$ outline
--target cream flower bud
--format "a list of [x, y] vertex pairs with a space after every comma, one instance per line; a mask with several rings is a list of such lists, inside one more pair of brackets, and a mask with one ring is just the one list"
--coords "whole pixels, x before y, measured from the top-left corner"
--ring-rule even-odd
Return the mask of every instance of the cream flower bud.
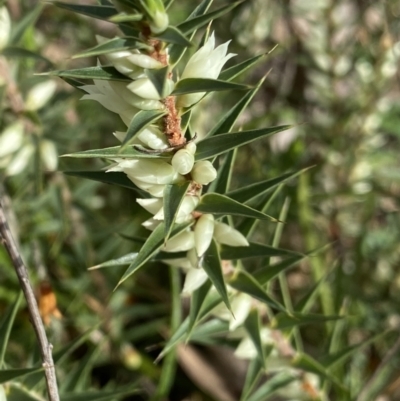
[[[194, 196], [185, 196], [179, 208], [176, 218], [176, 223], [180, 224], [193, 218], [191, 214], [197, 205], [199, 201], [199, 198]], [[164, 220], [164, 211], [162, 207], [154, 216], [154, 219], [160, 220]]]
[[247, 246], [250, 244], [247, 240], [240, 232], [228, 225], [220, 222], [215, 222], [214, 235], [215, 240], [219, 243], [224, 244], [231, 246]]
[[147, 55], [143, 54], [142, 54], [137, 50], [133, 50], [131, 54], [125, 58], [133, 64], [145, 69], [149, 69], [162, 68], [163, 64], [159, 61]]
[[22, 172], [28, 163], [32, 154], [33, 154], [34, 150], [35, 150], [33, 145], [31, 144], [27, 144], [19, 151], [8, 165], [5, 171], [5, 172], [7, 176], [11, 176], [16, 175]]
[[207, 250], [211, 242], [213, 237], [214, 227], [214, 218], [212, 214], [204, 214], [198, 219], [194, 230], [195, 242], [196, 251], [198, 256], [201, 257]]
[[3, 7], [0, 7], [0, 50], [2, 50], [8, 43], [9, 38], [11, 30], [11, 20], [7, 9], [5, 6], [1, 6]]
[[169, 252], [175, 252], [186, 251], [194, 247], [194, 234], [193, 232], [189, 230], [190, 231], [184, 231], [172, 238], [172, 239], [168, 240], [164, 247], [164, 251]]
[[207, 279], [207, 275], [203, 269], [193, 268], [194, 269], [189, 269], [186, 275], [184, 286], [181, 294], [187, 296], [192, 294], [195, 290], [202, 286]]
[[136, 199], [137, 203], [150, 213], [154, 215], [155, 214], [163, 207], [163, 200], [161, 199]]
[[41, 158], [45, 167], [47, 171], [53, 171], [57, 169], [58, 161], [58, 153], [55, 145], [54, 142], [47, 140], [43, 140], [40, 145], [40, 148]]
[[185, 147], [186, 150], [193, 155], [195, 155], [197, 146], [196, 145], [194, 142], [189, 142], [191, 143], [188, 143]]
[[197, 255], [196, 249], [194, 247], [187, 252], [187, 258], [190, 262], [192, 268], [198, 268], [199, 266], [199, 259]]
[[192, 153], [191, 153], [186, 149], [181, 149], [177, 152], [176, 152], [171, 161], [172, 166], [174, 167], [177, 172], [183, 175], [187, 174], [192, 170], [194, 163], [194, 157]]
[[152, 149], [164, 149], [168, 147], [168, 144], [165, 136], [158, 128], [154, 127], [147, 127], [147, 128], [140, 132], [137, 136], [137, 137], [141, 142], [147, 146]]
[[150, 25], [150, 28], [153, 33], [158, 34], [164, 31], [168, 27], [169, 21], [168, 14], [162, 11], [156, 11], [152, 16], [152, 22], [148, 25]]
[[191, 172], [192, 177], [194, 181], [202, 185], [206, 185], [212, 181], [217, 177], [217, 171], [212, 165], [210, 161], [200, 161], [196, 163], [195, 164]]
[[185, 269], [190, 269], [191, 267], [191, 265], [188, 259], [184, 258], [180, 258], [176, 259], [169, 259], [163, 260], [163, 262], [171, 266], [178, 267]]
[[30, 111], [35, 111], [43, 107], [50, 99], [54, 95], [56, 88], [56, 82], [51, 80], [34, 85], [28, 93], [26, 98], [25, 105], [25, 110]]
[[166, 96], [168, 96], [172, 91], [174, 87], [174, 83], [171, 79], [167, 79], [165, 87], [165, 94], [160, 95], [155, 87], [149, 78], [145, 77], [146, 78], [141, 78], [134, 81], [128, 85], [129, 90], [136, 95], [145, 99], [154, 100], [159, 100]]
[[160, 221], [157, 221], [152, 218], [149, 219], [142, 223], [142, 226], [151, 231], [154, 231], [160, 223]]
[[21, 148], [23, 140], [24, 134], [24, 127], [22, 122], [18, 121], [5, 128], [5, 129], [0, 135], [0, 157], [3, 157], [12, 153], [16, 151]]
[[230, 323], [229, 324], [229, 331], [233, 331], [237, 328], [244, 323], [250, 311], [252, 303], [252, 297], [244, 293], [240, 293], [235, 296], [231, 302], [231, 306], [232, 312], [229, 318]]
[[119, 164], [130, 179], [139, 180], [146, 183], [154, 185], [164, 184], [168, 184], [172, 182], [176, 174], [176, 173], [172, 166], [168, 163], [164, 161], [160, 160], [151, 160], [141, 159], [139, 160], [125, 160]]

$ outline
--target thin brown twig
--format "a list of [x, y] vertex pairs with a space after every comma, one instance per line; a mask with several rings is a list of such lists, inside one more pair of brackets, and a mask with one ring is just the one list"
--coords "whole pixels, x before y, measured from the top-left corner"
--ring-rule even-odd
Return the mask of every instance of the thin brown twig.
[[52, 346], [48, 341], [44, 326], [41, 318], [35, 296], [32, 287], [30, 283], [27, 269], [20, 255], [20, 253], [11, 233], [1, 199], [0, 200], [0, 238], [10, 257], [14, 267], [27, 303], [28, 309], [33, 327], [38, 340], [43, 364], [49, 401], [59, 401], [59, 397], [56, 377], [52, 354]]

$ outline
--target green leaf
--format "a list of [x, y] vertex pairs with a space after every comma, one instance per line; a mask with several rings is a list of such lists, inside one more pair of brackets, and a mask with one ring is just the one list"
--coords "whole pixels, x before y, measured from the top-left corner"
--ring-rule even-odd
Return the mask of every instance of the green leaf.
[[232, 129], [237, 119], [241, 113], [247, 106], [253, 98], [260, 88], [265, 79], [264, 77], [254, 89], [248, 91], [228, 112], [224, 114], [218, 122], [208, 133], [205, 137], [210, 137], [212, 136], [231, 132]]
[[250, 360], [247, 370], [245, 382], [243, 387], [241, 396], [240, 401], [246, 401], [250, 393], [254, 387], [257, 383], [263, 371], [263, 364], [261, 364], [258, 358], [253, 358], [255, 359]]
[[[256, 271], [253, 275], [254, 277], [262, 286], [268, 283], [269, 281], [280, 273], [291, 267], [294, 266], [307, 256], [300, 255], [298, 256], [293, 256], [277, 263], [262, 268]], [[272, 255], [264, 255], [267, 257], [274, 256]]]
[[[234, 247], [222, 244], [220, 248], [221, 259], [225, 260], [244, 259], [257, 257], [286, 256], [305, 257], [296, 252], [280, 248], [270, 246], [253, 242], [249, 242], [249, 246], [242, 246]], [[265, 278], [262, 274], [258, 273], [256, 277]]]
[[178, 184], [166, 185], [164, 191], [164, 201], [163, 205], [164, 211], [164, 222], [165, 226], [164, 239], [164, 244], [168, 239], [177, 216], [179, 208], [185, 196], [191, 182], [187, 181], [182, 184]]
[[254, 130], [231, 133], [226, 133], [204, 139], [197, 143], [196, 161], [212, 158], [220, 154], [226, 153], [230, 150], [250, 143], [258, 139], [264, 138], [292, 127], [288, 125], [284, 126], [281, 126], [265, 128]]
[[125, 137], [122, 143], [121, 147], [121, 151], [128, 145], [130, 144], [137, 134], [138, 134], [149, 125], [157, 120], [166, 113], [164, 111], [152, 110], [141, 110], [136, 113], [133, 117], [131, 121]]
[[189, 325], [187, 331], [187, 336], [186, 341], [189, 341], [191, 333], [197, 322], [198, 322], [201, 309], [205, 301], [210, 289], [212, 285], [211, 281], [207, 280], [203, 285], [193, 292], [190, 303], [189, 321]]
[[228, 284], [232, 287], [237, 290], [245, 293], [252, 296], [253, 298], [257, 299], [275, 309], [283, 311], [285, 310], [283, 306], [273, 299], [267, 295], [265, 291], [257, 281], [250, 274], [245, 271], [241, 270], [237, 270], [228, 281]]
[[342, 316], [328, 316], [321, 314], [305, 314], [294, 312], [290, 312], [290, 314], [285, 313], [281, 313], [277, 315], [272, 319], [271, 323], [271, 327], [275, 329], [285, 329], [307, 324], [326, 323], [324, 322], [341, 319], [344, 317]]
[[134, 385], [132, 388], [128, 388], [124, 390], [111, 390], [113, 391], [108, 390], [96, 391], [73, 393], [65, 393], [61, 394], [62, 401], [113, 401], [139, 392], [138, 386]]
[[301, 174], [309, 169], [311, 167], [295, 172], [290, 172], [274, 178], [263, 181], [243, 187], [237, 189], [229, 192], [226, 195], [235, 200], [239, 202], [245, 203], [267, 192], [276, 187], [282, 183]]
[[209, 22], [218, 18], [225, 14], [243, 2], [241, 0], [230, 5], [225, 6], [220, 8], [216, 10], [203, 15], [200, 15], [196, 17], [189, 19], [182, 23], [177, 26], [184, 34], [190, 33], [205, 25]]
[[41, 55], [26, 49], [18, 47], [10, 47], [12, 46], [4, 48], [1, 52], [1, 54], [6, 57], [13, 58], [13, 57], [18, 58], [30, 58], [39, 61], [43, 61], [50, 65], [50, 66], [53, 65], [52, 62], [45, 57]]
[[226, 81], [229, 81], [235, 78], [253, 66], [260, 60], [265, 57], [265, 55], [270, 53], [269, 51], [268, 53], [262, 54], [248, 59], [240, 63], [228, 68], [224, 70], [220, 73], [219, 78]]
[[134, 38], [115, 38], [97, 45], [78, 54], [71, 57], [74, 59], [88, 57], [96, 56], [120, 51], [132, 49], [151, 49], [151, 47], [139, 41]]
[[112, 17], [118, 14], [118, 11], [112, 6], [90, 5], [71, 4], [57, 1], [53, 1], [49, 4], [52, 4], [58, 7], [80, 14], [94, 18], [104, 20], [108, 20]]
[[18, 44], [29, 27], [34, 26], [41, 13], [43, 9], [44, 5], [39, 2], [35, 7], [22, 18], [17, 24], [13, 26], [9, 40], [8, 44], [12, 45], [16, 45]]
[[116, 146], [108, 148], [83, 151], [70, 154], [62, 155], [62, 157], [85, 158], [108, 158], [112, 159], [114, 158], [137, 159], [146, 159], [150, 158], [155, 159], [169, 159], [170, 155], [147, 153], [141, 152], [130, 146], [127, 147], [121, 150], [121, 146]]
[[224, 320], [217, 319], [213, 319], [208, 321], [203, 324], [196, 326], [191, 337], [191, 341], [201, 344], [209, 345], [218, 344], [218, 338], [226, 338], [229, 333], [229, 322]]
[[249, 314], [244, 323], [244, 326], [254, 346], [257, 351], [258, 359], [261, 364], [265, 369], [265, 360], [266, 358], [260, 334], [261, 330], [261, 322], [259, 314], [258, 309], [252, 309]]
[[202, 266], [204, 270], [220, 295], [223, 301], [229, 310], [231, 310], [229, 299], [223, 275], [220, 257], [217, 246], [213, 239], [211, 243], [203, 257]]
[[166, 30], [161, 33], [156, 35], [155, 38], [163, 41], [169, 43], [177, 44], [178, 45], [187, 47], [192, 45], [192, 44], [188, 38], [177, 28], [172, 26], [168, 26]]
[[8, 383], [7, 386], [0, 387], [0, 394], [2, 395], [3, 393], [1, 389], [7, 387], [6, 394], [7, 399], [0, 396], [1, 401], [47, 401], [47, 399], [39, 395], [38, 392], [26, 386], [21, 385], [17, 380], [15, 383], [13, 382]]
[[52, 71], [44, 73], [38, 74], [36, 75], [42, 75], [57, 76], [63, 78], [88, 79], [111, 80], [128, 82], [132, 81], [128, 77], [118, 72], [114, 67], [110, 66], [98, 66], [94, 67], [89, 67], [77, 69]]
[[129, 265], [133, 263], [136, 259], [138, 254], [137, 252], [132, 252], [118, 258], [110, 260], [88, 268], [88, 270], [94, 270], [98, 269], [112, 266]]
[[14, 369], [0, 370], [0, 384], [2, 384], [8, 381], [28, 375], [34, 373], [41, 371], [43, 371], [43, 370], [42, 366], [38, 368], [30, 368]]
[[115, 15], [114, 15], [107, 20], [114, 23], [133, 22], [137, 22], [143, 20], [143, 14], [138, 13], [128, 14], [127, 14], [123, 12]]
[[202, 196], [196, 210], [203, 213], [211, 213], [215, 215], [232, 215], [248, 217], [264, 220], [277, 221], [272, 217], [260, 212], [246, 205], [244, 205], [224, 195], [219, 194], [215, 193], [208, 193]]
[[188, 111], [182, 115], [181, 120], [181, 128], [183, 133], [186, 133], [187, 130], [190, 122], [192, 111], [190, 110]]
[[165, 67], [158, 69], [149, 69], [145, 70], [147, 76], [153, 84], [157, 91], [159, 95], [163, 98], [165, 97], [165, 85], [169, 71], [169, 66], [165, 66]]
[[296, 380], [296, 376], [290, 373], [284, 371], [277, 374], [269, 379], [256, 390], [250, 397], [245, 399], [244, 401], [265, 401], [278, 390], [283, 388], [295, 380]]
[[0, 339], [1, 343], [0, 348], [0, 370], [2, 367], [4, 362], [4, 358], [8, 343], [8, 342], [13, 324], [22, 299], [22, 292], [20, 292], [16, 298], [13, 304], [9, 306], [7, 310], [4, 312], [3, 317], [0, 323]]
[[[140, 268], [163, 246], [164, 240], [164, 234], [165, 230], [164, 223], [161, 223], [149, 236], [139, 252], [136, 258], [133, 262], [128, 268], [118, 283], [117, 287], [130, 276], [136, 272]], [[171, 232], [171, 238], [180, 233], [190, 226], [192, 222], [176, 225]]]
[[140, 189], [129, 179], [125, 173], [119, 172], [115, 172], [95, 171], [62, 171], [66, 175], [73, 176], [82, 178], [86, 178], [92, 180], [108, 184], [115, 185], [130, 189], [135, 191], [139, 195], [146, 198], [150, 196], [145, 192]]
[[176, 96], [190, 93], [207, 92], [219, 91], [232, 90], [248, 90], [250, 86], [215, 79], [203, 78], [185, 78], [187, 79], [182, 79], [177, 82], [173, 91], [172, 94]]
[[217, 177], [210, 185], [207, 192], [212, 193], [225, 194], [230, 186], [231, 176], [233, 172], [235, 158], [237, 153], [236, 148], [228, 153], [223, 162], [222, 166], [219, 168]]

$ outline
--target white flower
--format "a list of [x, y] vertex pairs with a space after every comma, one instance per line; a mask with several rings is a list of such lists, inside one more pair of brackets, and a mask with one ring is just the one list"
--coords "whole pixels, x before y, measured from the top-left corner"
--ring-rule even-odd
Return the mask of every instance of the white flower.
[[[181, 79], [192, 78], [202, 78], [217, 79], [224, 64], [236, 54], [226, 54], [228, 49], [229, 41], [221, 45], [214, 49], [215, 45], [215, 37], [213, 32], [207, 41], [191, 58], [187, 64], [182, 74]], [[199, 93], [189, 94], [180, 96], [177, 103], [179, 107], [188, 107], [200, 100], [206, 92]]]
[[22, 145], [24, 136], [24, 127], [22, 122], [17, 121], [5, 128], [5, 129], [0, 135], [0, 157], [3, 157], [12, 153], [19, 149]]
[[162, 199], [156, 199], [153, 198], [149, 199], [136, 199], [137, 203], [138, 203], [145, 209], [150, 213], [154, 215], [155, 214], [163, 207], [163, 203]]
[[174, 83], [171, 79], [167, 79], [165, 87], [165, 94], [161, 95], [158, 92], [156, 88], [153, 84], [149, 78], [145, 77], [146, 78], [140, 78], [130, 83], [127, 87], [131, 92], [140, 97], [144, 99], [153, 100], [159, 100], [166, 96], [168, 96], [172, 91], [174, 87]]
[[229, 331], [233, 331], [244, 323], [250, 311], [252, 303], [252, 297], [244, 293], [238, 293], [231, 302], [231, 306], [232, 312], [229, 319]]
[[29, 143], [28, 143], [17, 153], [13, 159], [8, 165], [5, 172], [7, 176], [11, 176], [16, 175], [22, 172], [28, 163], [29, 162], [30, 158], [34, 151], [35, 150], [33, 145]]
[[182, 291], [182, 295], [190, 295], [197, 289], [202, 286], [207, 279], [208, 277], [206, 273], [203, 269], [193, 268], [188, 270], [185, 279], [184, 286]]
[[212, 165], [210, 161], [200, 161], [196, 163], [195, 164], [191, 172], [192, 177], [194, 181], [202, 185], [206, 185], [212, 181], [217, 177], [217, 171]]
[[194, 231], [195, 241], [195, 246], [198, 256], [201, 257], [207, 250], [212, 240], [214, 229], [214, 216], [211, 214], [203, 214], [197, 221]]
[[[235, 351], [235, 356], [241, 359], [254, 359], [257, 355], [257, 351], [252, 340], [247, 336], [243, 338], [243, 339]], [[271, 330], [265, 327], [263, 327], [260, 332], [261, 340], [263, 344], [267, 345], [274, 345], [274, 340], [272, 336]]]
[[27, 95], [25, 103], [25, 110], [30, 111], [35, 111], [43, 107], [50, 99], [54, 95], [56, 88], [56, 81], [49, 80], [35, 85], [31, 88]]
[[152, 149], [164, 149], [168, 147], [168, 144], [165, 136], [158, 128], [150, 126], [146, 128], [137, 135], [137, 138], [145, 145]]
[[11, 30], [11, 20], [7, 9], [5, 6], [1, 6], [3, 7], [0, 7], [0, 50], [2, 50], [8, 43], [9, 38]]
[[181, 149], [177, 152], [176, 152], [171, 161], [172, 166], [174, 167], [177, 172], [183, 175], [185, 175], [189, 173], [192, 169], [194, 164], [194, 156], [189, 150], [185, 149]]
[[214, 237], [217, 242], [221, 244], [225, 244], [231, 246], [248, 246], [249, 244], [247, 240], [240, 232], [228, 225], [220, 222], [216, 222], [214, 230]]
[[193, 231], [188, 230], [182, 232], [171, 239], [167, 241], [163, 249], [164, 251], [169, 252], [174, 252], [187, 251], [192, 248], [193, 248], [194, 244], [194, 235]]
[[54, 171], [57, 169], [58, 161], [58, 153], [55, 145], [54, 142], [47, 140], [42, 140], [40, 146], [41, 160], [42, 160], [45, 167], [48, 171]]
[[169, 22], [169, 18], [167, 13], [162, 11], [157, 10], [152, 16], [152, 21], [149, 25], [152, 32], [156, 34], [163, 32], [168, 26]]
[[[175, 222], [179, 224], [193, 219], [191, 214], [199, 202], [199, 198], [195, 196], [185, 196], [178, 210]], [[154, 216], [154, 220], [164, 220], [164, 211], [162, 207]]]

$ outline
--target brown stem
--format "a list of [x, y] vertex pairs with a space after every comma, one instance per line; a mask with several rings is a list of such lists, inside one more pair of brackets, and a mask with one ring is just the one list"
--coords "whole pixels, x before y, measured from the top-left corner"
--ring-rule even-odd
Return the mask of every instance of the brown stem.
[[39, 311], [38, 307], [32, 287], [30, 283], [27, 269], [20, 255], [20, 253], [11, 233], [1, 199], [0, 200], [0, 232], [1, 240], [9, 255], [13, 264], [26, 300], [30, 317], [35, 333], [37, 337], [41, 353], [47, 388], [49, 401], [59, 401], [59, 397], [55, 371], [52, 355], [52, 346], [48, 341], [43, 323]]

